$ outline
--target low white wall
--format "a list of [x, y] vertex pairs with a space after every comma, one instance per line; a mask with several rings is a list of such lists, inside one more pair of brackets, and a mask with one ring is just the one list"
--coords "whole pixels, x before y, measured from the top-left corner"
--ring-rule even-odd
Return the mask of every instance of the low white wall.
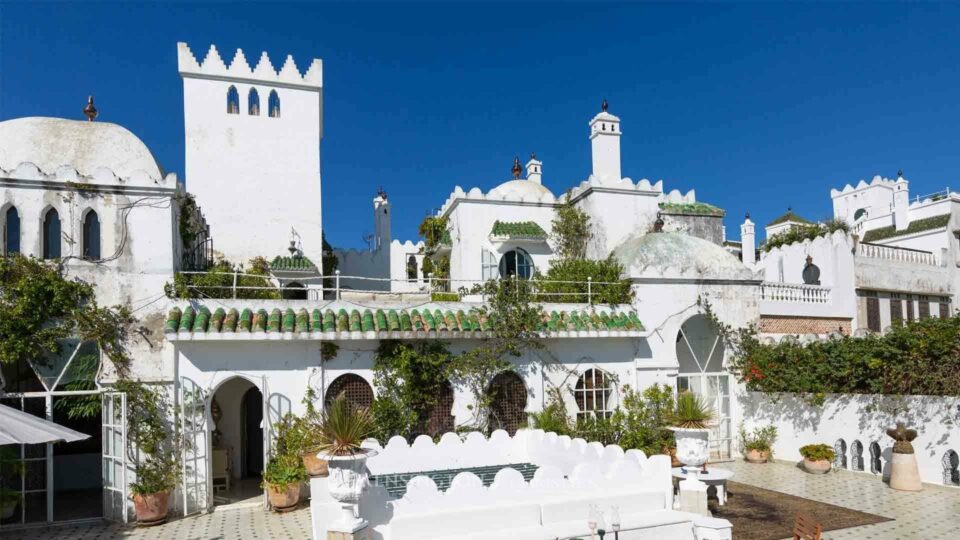
[[744, 427], [749, 431], [754, 427], [770, 424], [777, 426], [778, 438], [773, 448], [776, 459], [800, 461], [799, 448], [807, 444], [822, 443], [837, 447], [840, 440], [845, 443], [846, 469], [854, 470], [853, 449], [855, 440], [862, 444], [863, 470], [870, 475], [872, 469], [870, 447], [875, 441], [880, 449], [880, 470], [874, 475], [888, 477], [893, 441], [884, 431], [899, 421], [917, 430], [919, 435], [913, 442], [922, 480], [930, 484], [953, 485], [949, 472], [945, 476], [944, 459], [951, 451], [960, 453], [960, 397], [922, 396], [908, 396], [902, 397], [871, 395], [829, 394], [822, 406], [812, 406], [795, 394], [769, 394], [754, 392], [744, 392], [738, 396], [742, 407]]

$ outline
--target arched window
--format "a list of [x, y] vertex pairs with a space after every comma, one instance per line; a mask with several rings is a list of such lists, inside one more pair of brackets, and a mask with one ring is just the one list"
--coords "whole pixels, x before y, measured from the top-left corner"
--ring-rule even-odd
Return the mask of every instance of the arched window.
[[946, 452], [942, 457], [943, 481], [945, 485], [952, 486], [960, 486], [960, 456], [958, 456], [957, 452], [951, 449]]
[[847, 469], [847, 447], [846, 442], [842, 439], [838, 439], [834, 445], [835, 457], [833, 466], [839, 469]]
[[501, 278], [511, 277], [515, 275], [519, 278], [524, 279], [529, 279], [532, 275], [534, 266], [532, 260], [527, 252], [522, 249], [519, 248], [509, 251], [502, 256], [499, 263], [499, 270]]
[[325, 397], [325, 405], [329, 406], [339, 395], [343, 394], [348, 402], [355, 408], [367, 408], [371, 407], [374, 399], [373, 391], [369, 383], [361, 377], [355, 374], [345, 374], [338, 377], [332, 382], [327, 390]]
[[858, 440], [854, 440], [851, 446], [851, 463], [850, 468], [855, 471], [864, 471], [863, 450], [863, 444]]
[[271, 90], [268, 99], [268, 108], [269, 116], [275, 118], [280, 118], [280, 101], [277, 93], [275, 90]]
[[3, 227], [3, 249], [2, 254], [5, 255], [20, 252], [20, 217], [16, 207], [10, 206], [5, 213]]
[[408, 281], [411, 282], [417, 282], [417, 263], [416, 258], [413, 254], [408, 257], [406, 268]]
[[454, 391], [452, 386], [449, 381], [444, 381], [437, 395], [436, 400], [427, 415], [425, 425], [423, 426], [422, 433], [435, 437], [454, 430], [455, 426], [454, 418], [452, 411], [454, 400]]
[[854, 215], [854, 220], [856, 221], [860, 219], [862, 217], [867, 215], [867, 210], [863, 208], [857, 209]]
[[260, 105], [259, 94], [255, 88], [251, 88], [248, 94], [248, 114], [255, 116], [259, 115], [260, 111]]
[[869, 445], [870, 461], [870, 469], [873, 474], [882, 474], [882, 468], [881, 449], [878, 442], [874, 441]]
[[598, 369], [589, 369], [578, 378], [574, 393], [575, 400], [579, 410], [577, 418], [594, 418], [598, 416], [609, 417], [612, 413], [612, 406], [611, 399], [613, 390], [611, 381], [606, 373]]
[[84, 259], [91, 260], [97, 260], [101, 259], [101, 250], [100, 223], [97, 215], [95, 211], [89, 210], [85, 216], [82, 227], [82, 255]]
[[[724, 372], [723, 363], [725, 352], [724, 343], [713, 324], [703, 315], [698, 314], [686, 320], [682, 325], [676, 337], [675, 350], [679, 367], [677, 385], [678, 391], [689, 391], [701, 397], [715, 412], [718, 420], [710, 436], [711, 451], [723, 459], [730, 457], [732, 450], [731, 386], [729, 373]], [[748, 372], [747, 376], [758, 376], [752, 372]]]
[[488, 425], [490, 430], [502, 429], [508, 432], [511, 436], [515, 434], [517, 430], [527, 424], [527, 416], [525, 410], [528, 396], [526, 387], [522, 379], [515, 371], [504, 371], [494, 377], [490, 385], [489, 394], [491, 398], [489, 410]]
[[61, 257], [61, 225], [58, 213], [56, 209], [50, 208], [44, 216], [42, 231], [42, 259], [55, 259]]
[[239, 114], [239, 95], [237, 90], [234, 86], [230, 86], [227, 93], [227, 114]]

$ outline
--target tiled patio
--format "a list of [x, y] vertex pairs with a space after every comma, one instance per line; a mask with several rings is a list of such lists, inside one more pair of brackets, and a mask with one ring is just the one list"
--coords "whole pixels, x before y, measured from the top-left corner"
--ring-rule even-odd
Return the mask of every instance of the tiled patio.
[[[823, 537], [833, 540], [954, 539], [960, 537], [960, 490], [929, 485], [920, 493], [905, 493], [891, 490], [879, 478], [869, 474], [840, 471], [821, 476], [810, 475], [791, 465], [783, 464], [753, 465], [740, 461], [716, 466], [733, 470], [738, 482], [892, 518], [894, 521], [828, 532]], [[154, 540], [285, 539], [310, 539], [310, 515], [307, 506], [285, 515], [266, 512], [258, 505], [238, 508], [219, 509], [213, 513], [189, 517], [156, 527], [143, 529], [103, 524], [17, 531], [2, 531], [3, 540], [96, 540], [119, 539]]]
[[894, 521], [827, 532], [823, 536], [832, 540], [846, 539], [871, 540], [915, 539], [919, 540], [954, 539], [960, 537], [960, 489], [925, 485], [923, 492], [909, 493], [892, 490], [878, 477], [871, 474], [842, 471], [821, 475], [809, 474], [794, 466], [780, 463], [759, 465], [739, 461], [716, 466], [734, 471], [736, 481], [805, 498], [888, 517]]

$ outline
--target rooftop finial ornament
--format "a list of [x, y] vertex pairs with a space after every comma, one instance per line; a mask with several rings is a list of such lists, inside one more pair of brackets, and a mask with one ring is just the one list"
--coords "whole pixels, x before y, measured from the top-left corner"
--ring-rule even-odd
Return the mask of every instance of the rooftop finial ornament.
[[87, 118], [91, 123], [98, 115], [98, 111], [94, 105], [94, 99], [92, 95], [88, 97], [88, 102], [82, 111]]
[[653, 232], [657, 233], [661, 233], [664, 225], [664, 221], [660, 212], [657, 213], [657, 218], [653, 225]]
[[608, 110], [608, 103], [606, 99], [604, 98], [602, 101], [601, 108], [603, 112], [607, 112]]
[[512, 169], [512, 172], [514, 179], [519, 179], [522, 171], [518, 156], [515, 156], [515, 158]]
[[903, 177], [903, 173], [902, 169], [899, 169], [897, 174], [898, 178], [902, 178]]

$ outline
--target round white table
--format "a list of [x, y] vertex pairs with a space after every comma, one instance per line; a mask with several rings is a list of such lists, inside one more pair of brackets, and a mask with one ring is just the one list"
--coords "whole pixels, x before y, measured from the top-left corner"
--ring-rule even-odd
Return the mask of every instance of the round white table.
[[686, 472], [683, 467], [672, 468], [672, 477], [682, 479], [695, 478], [703, 482], [709, 486], [715, 486], [716, 488], [718, 501], [720, 505], [725, 505], [726, 497], [726, 481], [734, 476], [733, 472], [729, 470], [708, 467], [708, 471], [705, 475], [698, 467], [695, 471]]

